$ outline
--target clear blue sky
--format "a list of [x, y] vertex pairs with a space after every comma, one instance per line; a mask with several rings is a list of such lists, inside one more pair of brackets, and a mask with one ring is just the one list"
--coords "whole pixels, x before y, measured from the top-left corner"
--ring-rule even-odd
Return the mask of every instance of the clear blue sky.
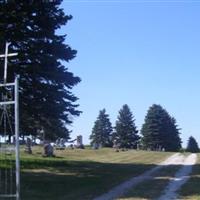
[[138, 129], [140, 129], [148, 108], [154, 103], [162, 105], [171, 115], [175, 117], [180, 128], [184, 147], [188, 138], [192, 134], [200, 144], [200, 1], [176, 1], [175, 3], [167, 1], [163, 2], [149, 1], [107, 1], [72, 1], [64, 0], [62, 5], [66, 13], [73, 15], [73, 19], [60, 31], [67, 34], [66, 43], [78, 51], [77, 57], [69, 63], [67, 65], [70, 71], [81, 77], [82, 81], [79, 85], [73, 88], [73, 93], [81, 99], [79, 101], [80, 107], [78, 108], [84, 112], [80, 117], [74, 119], [71, 136], [74, 138], [79, 134], [83, 135], [85, 144], [89, 143], [89, 136], [100, 109], [106, 108], [107, 112], [110, 116], [111, 121], [114, 125], [120, 108], [125, 103], [129, 105], [135, 117]]

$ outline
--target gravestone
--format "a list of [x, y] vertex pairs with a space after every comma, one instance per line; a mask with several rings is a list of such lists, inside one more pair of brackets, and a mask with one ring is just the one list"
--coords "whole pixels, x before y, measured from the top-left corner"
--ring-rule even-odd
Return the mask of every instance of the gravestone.
[[30, 138], [27, 138], [26, 143], [25, 152], [30, 153], [28, 154], [32, 154], [32, 148], [31, 150], [32, 142]]
[[65, 139], [61, 138], [58, 138], [56, 141], [55, 146], [57, 151], [58, 150], [64, 150], [66, 146], [65, 145]]
[[92, 149], [96, 150], [99, 149], [99, 144], [97, 143], [93, 143], [92, 148]]
[[82, 148], [83, 150], [84, 146], [83, 143], [83, 139], [82, 135], [78, 135], [80, 136], [77, 136], [77, 143], [76, 147], [78, 148]]
[[119, 153], [120, 146], [120, 142], [119, 144], [118, 140], [115, 139], [113, 142], [113, 147], [117, 153], [118, 151]]
[[49, 143], [45, 143], [47, 144], [44, 144], [44, 156], [47, 157], [54, 157], [54, 150], [53, 146]]

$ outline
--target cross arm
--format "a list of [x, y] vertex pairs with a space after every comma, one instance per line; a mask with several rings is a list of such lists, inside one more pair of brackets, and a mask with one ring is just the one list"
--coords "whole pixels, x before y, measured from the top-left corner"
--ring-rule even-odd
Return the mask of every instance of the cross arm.
[[[13, 56], [15, 56], [19, 54], [17, 53], [11, 53], [7, 55], [8, 57]], [[0, 55], [0, 58], [2, 58], [6, 57], [6, 55]]]

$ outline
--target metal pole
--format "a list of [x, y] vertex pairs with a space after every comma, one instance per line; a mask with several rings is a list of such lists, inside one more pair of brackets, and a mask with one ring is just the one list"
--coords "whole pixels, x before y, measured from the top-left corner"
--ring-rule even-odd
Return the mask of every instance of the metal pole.
[[15, 140], [16, 156], [16, 200], [20, 200], [20, 165], [19, 148], [19, 101], [18, 84], [18, 77], [16, 77], [15, 80]]
[[4, 83], [8, 82], [7, 81], [7, 60], [8, 52], [8, 48], [10, 44], [11, 43], [6, 42], [5, 52], [5, 56], [4, 69]]

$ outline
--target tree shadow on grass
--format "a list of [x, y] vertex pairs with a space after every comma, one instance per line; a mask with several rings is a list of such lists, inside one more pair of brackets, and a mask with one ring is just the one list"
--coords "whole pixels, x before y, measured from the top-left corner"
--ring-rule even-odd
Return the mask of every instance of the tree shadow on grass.
[[[21, 162], [22, 169], [21, 178], [21, 184], [22, 200], [69, 200], [89, 200], [108, 191], [113, 187], [132, 177], [137, 176], [150, 169], [157, 166], [152, 164], [133, 164], [111, 163], [104, 163], [88, 161], [77, 161], [55, 160], [25, 160]], [[151, 182], [142, 184], [135, 187], [133, 191], [126, 196], [127, 198], [144, 199], [154, 199], [152, 198], [162, 192], [156, 188], [164, 188], [169, 181], [167, 177], [180, 167], [179, 165], [174, 165], [167, 168], [168, 172], [162, 172], [161, 169], [159, 174], [155, 173], [155, 177]], [[185, 196], [200, 195], [200, 178], [196, 176], [200, 175], [200, 165], [195, 166], [194, 176], [191, 180], [194, 187], [190, 187], [181, 194]]]
[[133, 176], [136, 176], [151, 168], [156, 165], [130, 164], [118, 164], [80, 161], [50, 161], [46, 163], [42, 161], [30, 161], [26, 162], [22, 161], [23, 170], [21, 174], [22, 188], [22, 199], [27, 200], [34, 200], [38, 199], [49, 200], [63, 200], [68, 199], [73, 200], [83, 200], [92, 199], [96, 196], [108, 191], [109, 189]]

